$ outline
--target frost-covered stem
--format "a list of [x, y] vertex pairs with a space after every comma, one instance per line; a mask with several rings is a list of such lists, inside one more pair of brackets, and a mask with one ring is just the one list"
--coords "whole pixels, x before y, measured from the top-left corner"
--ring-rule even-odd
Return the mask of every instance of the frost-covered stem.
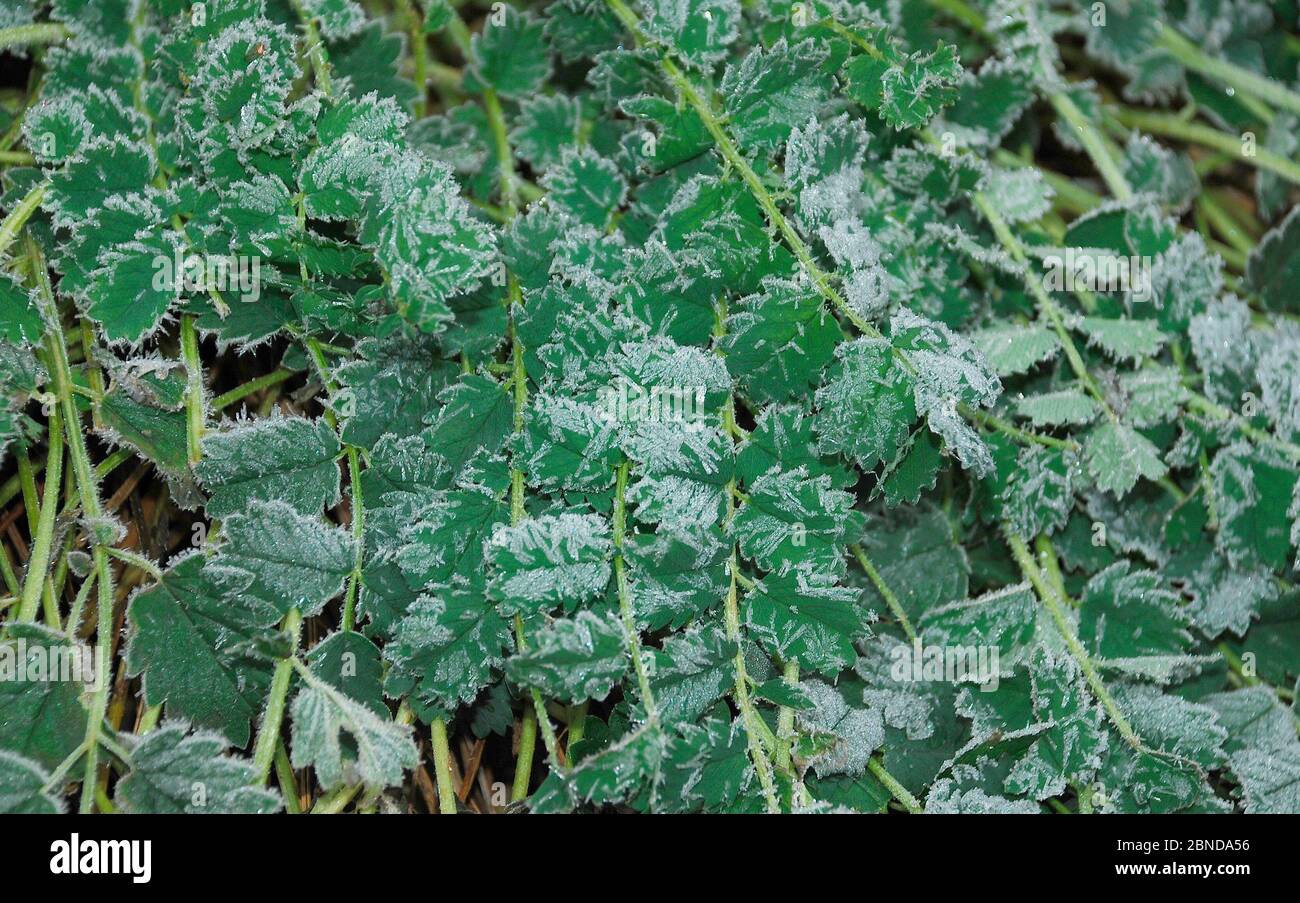
[[413, 73], [415, 84], [420, 88], [420, 95], [417, 100], [416, 118], [423, 118], [428, 115], [428, 59], [427, 46], [419, 14], [410, 0], [397, 0], [396, 7], [407, 29], [414, 69]]
[[111, 556], [147, 574], [157, 581], [161, 581], [163, 575], [161, 570], [155, 563], [144, 557], [125, 549], [110, 547], [105, 551]]
[[446, 720], [439, 718], [431, 720], [431, 743], [433, 751], [440, 814], [457, 814], [457, 799], [452, 778], [450, 763], [451, 759]]
[[34, 23], [0, 29], [0, 50], [16, 46], [45, 45], [60, 43], [72, 35], [64, 25], [57, 23]]
[[484, 104], [496, 151], [502, 197], [507, 218], [513, 218], [519, 207], [518, 191], [513, 156], [509, 145], [507, 127], [498, 95], [494, 89], [486, 88], [483, 95]]
[[613, 523], [614, 569], [622, 626], [647, 715], [647, 723], [657, 724], [659, 715], [643, 658], [632, 606], [630, 589], [627, 580], [623, 552], [626, 519], [625, 494], [630, 463], [625, 459], [618, 467], [613, 505]]
[[4, 254], [16, 239], [19, 233], [32, 214], [40, 207], [49, 184], [48, 182], [42, 182], [31, 188], [28, 192], [13, 208], [0, 224], [0, 257]]
[[302, 617], [298, 609], [293, 607], [283, 619], [282, 629], [289, 639], [290, 651], [288, 656], [276, 662], [267, 704], [259, 727], [254, 749], [254, 780], [257, 786], [264, 786], [269, 776], [280, 735], [299, 639]]
[[1294, 461], [1300, 463], [1300, 446], [1272, 435], [1266, 431], [1252, 425], [1245, 418], [1199, 394], [1193, 393], [1187, 403], [1189, 408], [1218, 420], [1230, 421], [1240, 433], [1260, 444], [1268, 445], [1284, 453]]
[[38, 603], [45, 584], [53, 541], [55, 522], [59, 507], [59, 494], [61, 481], [63, 452], [62, 413], [56, 406], [50, 413], [48, 427], [48, 464], [46, 469], [44, 490], [34, 539], [23, 584], [21, 601], [15, 617], [18, 622], [26, 622], [35, 619]]
[[913, 641], [918, 637], [897, 597], [881, 576], [860, 545], [855, 543], [849, 546], [849, 549], [876, 589], [884, 599], [891, 612], [899, 623], [909, 641]]
[[[44, 255], [29, 233], [26, 238], [26, 250], [36, 281], [47, 332], [48, 361], [62, 413], [64, 430], [74, 477], [84, 517], [93, 522], [103, 517], [98, 487], [85, 445], [80, 417], [72, 389], [73, 383], [60, 316], [50, 283]], [[96, 579], [98, 614], [96, 633], [96, 689], [90, 701], [85, 740], [86, 757], [79, 809], [84, 814], [93, 809], [98, 770], [99, 735], [109, 702], [114, 600], [113, 581], [105, 545], [96, 539], [92, 547], [92, 558]]]
[[[776, 766], [781, 771], [790, 772], [792, 765], [792, 749], [795, 741], [794, 718], [794, 709], [787, 705], [781, 705], [778, 711], [776, 737], [777, 735]], [[790, 687], [797, 686], [799, 679], [799, 664], [796, 658], [785, 663], [783, 670], [783, 680]]]
[[1159, 44], [1187, 68], [1222, 82], [1243, 93], [1284, 110], [1300, 113], [1300, 95], [1274, 80], [1210, 56], [1171, 27], [1162, 23]]
[[989, 412], [973, 409], [966, 405], [959, 405], [958, 409], [960, 413], [983, 426], [1001, 432], [1023, 444], [1036, 444], [1058, 449], [1078, 451], [1079, 445], [1072, 440], [1063, 439], [1039, 433], [1019, 427]]
[[302, 814], [302, 809], [296, 779], [284, 742], [278, 742], [276, 749], [274, 763], [277, 779], [285, 805], [287, 814]]
[[[519, 743], [510, 800], [517, 802], [527, 797], [531, 778], [532, 764], [535, 754], [537, 730], [537, 714], [534, 708], [525, 705], [521, 723]], [[516, 636], [522, 634], [521, 623], [516, 623]]]
[[23, 151], [0, 151], [0, 165], [32, 165], [36, 161], [30, 153]]
[[310, 62], [316, 86], [325, 96], [332, 96], [333, 88], [329, 62], [325, 46], [314, 19], [304, 8], [300, 0], [290, 0], [293, 7], [304, 29], [304, 49]]
[[1052, 106], [1074, 131], [1092, 162], [1110, 191], [1117, 199], [1127, 200], [1133, 196], [1132, 188], [1117, 164], [1105, 138], [1078, 108], [1076, 104], [1064, 93], [1053, 93], [1048, 96]]
[[260, 377], [251, 380], [221, 395], [215, 397], [211, 403], [214, 410], [223, 410], [251, 395], [285, 381], [296, 375], [295, 371], [282, 368]]
[[[735, 686], [735, 696], [745, 730], [749, 752], [756, 771], [769, 813], [776, 814], [780, 812], [780, 806], [776, 796], [771, 765], [768, 755], [759, 738], [759, 715], [753, 708], [749, 695], [747, 670], [744, 659], [743, 645], [740, 630], [737, 579], [739, 564], [736, 548], [733, 543], [728, 565], [730, 577], [724, 612], [727, 637], [738, 646], [734, 661], [736, 675]], [[733, 503], [728, 501], [729, 508]]]
[[1142, 742], [1103, 683], [1089, 654], [1078, 638], [1065, 613], [1066, 604], [1053, 586], [1049, 585], [1033, 558], [1022, 538], [1008, 526], [1005, 531], [1007, 542], [1022, 572], [1034, 587], [1042, 603], [1047, 609], [1071, 656], [1079, 666], [1093, 694], [1100, 703], [1122, 738], [1134, 749], [1144, 749]]
[[868, 761], [867, 765], [868, 769], [892, 795], [911, 814], [923, 814], [924, 809], [920, 802], [888, 771], [877, 757], [873, 756]]
[[1235, 160], [1276, 174], [1294, 184], [1300, 184], [1300, 165], [1262, 146], [1255, 147], [1253, 156], [1244, 154], [1242, 140], [1200, 123], [1185, 120], [1175, 114], [1142, 111], [1111, 106], [1107, 111], [1117, 121], [1127, 127], [1208, 147], [1232, 156]]
[[353, 630], [355, 621], [355, 610], [359, 582], [362, 574], [365, 550], [364, 537], [364, 503], [360, 479], [359, 452], [355, 446], [348, 445], [346, 455], [348, 460], [351, 501], [352, 534], [355, 548], [354, 566], [348, 580], [342, 619], [342, 629], [349, 632]]
[[1041, 569], [1051, 581], [1059, 597], [1067, 602], [1071, 601], [1066, 590], [1063, 575], [1060, 568], [1058, 557], [1049, 537], [1044, 533], [1038, 535], [1035, 540], [1035, 548], [1039, 559], [1042, 563]]
[[1072, 370], [1090, 395], [1094, 398], [1110, 420], [1117, 423], [1118, 418], [1088, 370], [1065, 324], [1061, 311], [1041, 283], [1028, 269], [1029, 262], [1023, 247], [999, 212], [983, 193], [977, 192], [974, 196], [974, 203], [991, 227], [1003, 246], [1017, 263], [1026, 268], [1024, 283], [1038, 304], [1041, 312], [1052, 326], [1060, 341]]
[[195, 315], [185, 314], [181, 321], [181, 349], [187, 377], [185, 393], [187, 453], [189, 462], [194, 465], [202, 459], [201, 441], [205, 430], [205, 406], [202, 365], [199, 351]]
[[70, 639], [76, 639], [83, 613], [91, 591], [97, 581], [98, 576], [97, 572], [93, 571], [83, 581], [76, 594], [65, 627], [65, 634]]

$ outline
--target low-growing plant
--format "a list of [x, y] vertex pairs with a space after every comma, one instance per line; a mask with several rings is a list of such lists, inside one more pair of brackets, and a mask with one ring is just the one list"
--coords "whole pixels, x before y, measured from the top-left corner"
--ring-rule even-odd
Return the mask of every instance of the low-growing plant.
[[1300, 38], [1290, 2], [908, 0], [904, 3], [560, 0], [532, 5], [431, 0], [2, 0], [0, 42], [11, 65], [3, 103], [0, 307], [0, 533], [0, 812], [538, 811], [737, 812], [1300, 812], [1296, 547], [1300, 539], [1300, 213], [1291, 207], [1300, 178]]

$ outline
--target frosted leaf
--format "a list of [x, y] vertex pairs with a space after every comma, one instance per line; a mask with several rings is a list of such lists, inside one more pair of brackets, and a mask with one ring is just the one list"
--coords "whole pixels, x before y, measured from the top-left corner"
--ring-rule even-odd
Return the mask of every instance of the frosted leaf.
[[1289, 324], [1277, 328], [1269, 337], [1273, 340], [1265, 347], [1255, 371], [1261, 390], [1260, 399], [1278, 434], [1286, 438], [1300, 433], [1300, 332]]
[[641, 9], [643, 29], [654, 39], [675, 49], [682, 59], [694, 66], [704, 68], [726, 57], [729, 45], [736, 40], [741, 19], [741, 8], [738, 0], [641, 0], [636, 5]]
[[972, 341], [1000, 377], [1028, 372], [1038, 364], [1055, 356], [1060, 347], [1059, 340], [1051, 330], [1042, 326], [1007, 325], [993, 327], [981, 330], [972, 336]]
[[1005, 169], [994, 166], [987, 175], [984, 192], [992, 204], [1007, 221], [1014, 224], [1032, 222], [1040, 218], [1051, 209], [1051, 201], [1055, 192], [1045, 181], [1040, 171], [1031, 167]]
[[367, 23], [364, 11], [353, 0], [301, 0], [303, 8], [309, 15], [319, 21], [321, 33], [331, 40], [348, 38], [360, 32]]
[[783, 36], [769, 48], [755, 47], [742, 59], [727, 66], [720, 85], [730, 126], [741, 146], [747, 149], [772, 150], [783, 145], [794, 127], [804, 123], [817, 111], [832, 89], [833, 81], [825, 71], [826, 51], [811, 39], [791, 46]]
[[609, 560], [612, 544], [605, 521], [597, 515], [565, 513], [526, 520], [515, 526], [498, 526], [489, 543], [489, 558], [494, 568], [488, 591], [509, 612], [546, 610], [562, 603], [569, 609], [600, 594], [608, 584], [611, 568]]
[[1202, 702], [1216, 711], [1220, 723], [1228, 732], [1226, 747], [1230, 754], [1247, 747], [1268, 751], [1283, 749], [1296, 744], [1296, 726], [1292, 711], [1278, 699], [1273, 690], [1263, 685], [1255, 685], [1228, 692], [1221, 692], [1205, 697]]
[[256, 785], [256, 775], [251, 761], [225, 754], [229, 743], [218, 734], [202, 731], [190, 733], [185, 722], [168, 721], [136, 742], [130, 752], [130, 771], [116, 789], [117, 802], [126, 812], [157, 814], [260, 814], [277, 812], [282, 806], [279, 794]]
[[1229, 767], [1241, 785], [1245, 812], [1257, 814], [1294, 814], [1300, 810], [1300, 744], [1294, 744], [1275, 751], [1245, 749], [1233, 754], [1229, 760]]
[[935, 708], [939, 701], [926, 694], [920, 685], [896, 678], [891, 672], [900, 655], [910, 655], [912, 647], [892, 637], [880, 635], [868, 644], [864, 657], [859, 660], [856, 671], [868, 684], [862, 695], [865, 702], [882, 713], [885, 724], [903, 731], [909, 740], [925, 740], [936, 733], [938, 713]]
[[878, 710], [852, 706], [839, 691], [821, 680], [809, 679], [800, 683], [800, 688], [813, 703], [812, 708], [798, 711], [796, 717], [800, 734], [812, 734], [817, 751], [807, 762], [819, 777], [841, 774], [857, 775], [864, 771], [871, 756], [884, 742], [882, 715]]
[[933, 784], [926, 798], [925, 811], [929, 814], [1038, 814], [1041, 808], [1030, 800], [1015, 800], [989, 794], [980, 788], [960, 789], [959, 785], [950, 778], [941, 778]]
[[1221, 554], [1211, 554], [1204, 557], [1194, 572], [1187, 578], [1185, 591], [1191, 594], [1192, 600], [1186, 609], [1196, 627], [1209, 639], [1218, 638], [1226, 631], [1242, 637], [1258, 614], [1261, 604], [1278, 599], [1279, 589], [1271, 573], [1264, 567], [1233, 568]]
[[924, 412], [944, 401], [958, 400], [974, 406], [990, 406], [996, 402], [1002, 391], [1001, 383], [984, 356], [970, 340], [954, 332], [944, 324], [921, 317], [905, 309], [900, 309], [891, 320], [891, 337], [895, 346], [906, 350], [907, 356], [917, 371], [915, 389], [917, 409]]
[[557, 619], [535, 633], [528, 649], [520, 651], [509, 659], [506, 665], [506, 674], [515, 683], [540, 690], [545, 697], [557, 699], [570, 704], [605, 698], [628, 670], [629, 660], [623, 630], [616, 615], [598, 615], [590, 611], [579, 611], [573, 618]]
[[1016, 403], [1018, 415], [1029, 418], [1035, 426], [1081, 425], [1091, 422], [1101, 410], [1091, 397], [1076, 389], [1064, 389], [1054, 392], [1050, 392], [1018, 399]]
[[1165, 147], [1146, 135], [1134, 132], [1130, 136], [1124, 152], [1124, 173], [1135, 192], [1152, 194], [1164, 206], [1177, 211], [1184, 210], [1193, 201], [1200, 190], [1200, 183], [1189, 157]]
[[[313, 767], [322, 788], [331, 789], [350, 781], [362, 782], [373, 788], [395, 786], [403, 782], [405, 771], [418, 766], [419, 758], [410, 728], [381, 717], [323, 681], [312, 677], [299, 692], [291, 706], [292, 721], [291, 762], [295, 768]], [[353, 743], [346, 753], [340, 735], [346, 731]]]
[[893, 458], [907, 437], [917, 413], [911, 377], [895, 360], [887, 343], [865, 337], [838, 345], [836, 356], [825, 383], [815, 394], [817, 413], [813, 423], [820, 454], [844, 453], [864, 469], [873, 469], [880, 460]]
[[1156, 688], [1144, 685], [1118, 685], [1113, 692], [1116, 702], [1129, 719], [1134, 729], [1147, 746], [1189, 759], [1208, 770], [1221, 766], [1225, 757], [1223, 746], [1228, 737], [1227, 732], [1219, 723], [1212, 707], [1167, 694]]
[[264, 419], [236, 421], [218, 432], [212, 432], [204, 438], [204, 457], [194, 470], [210, 496], [206, 513], [219, 518], [245, 509], [251, 500], [281, 500], [303, 513], [316, 513], [337, 503], [339, 496], [339, 472], [336, 460], [341, 451], [336, 435], [323, 420], [312, 421], [296, 417], [273, 416]]
[[697, 624], [684, 631], [665, 638], [662, 651], [652, 651], [654, 665], [650, 682], [660, 715], [667, 723], [694, 722], [711, 707], [734, 685], [737, 645], [729, 640], [719, 627]]
[[1158, 449], [1151, 441], [1130, 427], [1115, 422], [1105, 422], [1090, 431], [1085, 440], [1084, 455], [1088, 470], [1101, 490], [1113, 492], [1118, 498], [1122, 498], [1133, 488], [1140, 476], [1155, 481], [1167, 473], [1167, 467], [1160, 458]]
[[810, 118], [807, 124], [792, 131], [786, 147], [784, 173], [787, 184], [799, 197], [798, 211], [809, 224], [819, 224], [846, 217], [846, 207], [859, 195], [864, 179], [863, 161], [870, 137], [860, 121], [842, 114], [828, 122]]
[[244, 513], [230, 515], [222, 524], [226, 540], [216, 557], [208, 561], [203, 570], [204, 574], [220, 583], [241, 588], [243, 593], [270, 604], [283, 614], [297, 606], [307, 618], [319, 613], [327, 602], [342, 591], [345, 579], [353, 569], [355, 555], [352, 536], [343, 528], [321, 523], [318, 518], [301, 515], [286, 503], [253, 501]]
[[1206, 246], [1203, 236], [1193, 230], [1180, 234], [1166, 251], [1158, 255], [1152, 267], [1151, 278], [1157, 306], [1161, 313], [1161, 322], [1181, 329], [1196, 315], [1205, 310], [1208, 302], [1221, 294], [1223, 287], [1223, 261]]

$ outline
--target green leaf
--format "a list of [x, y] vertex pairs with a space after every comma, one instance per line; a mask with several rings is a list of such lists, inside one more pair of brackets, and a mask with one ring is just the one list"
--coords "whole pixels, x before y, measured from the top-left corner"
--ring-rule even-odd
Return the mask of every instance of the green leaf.
[[354, 563], [353, 538], [343, 528], [325, 525], [316, 518], [301, 515], [284, 503], [254, 501], [244, 513], [232, 515], [222, 523], [226, 540], [217, 556], [204, 566], [204, 574], [214, 580], [239, 585], [243, 594], [271, 605], [282, 616], [292, 608], [299, 608], [307, 618], [316, 615], [329, 600], [340, 593]]
[[1084, 317], [1079, 322], [1079, 327], [1088, 337], [1089, 343], [1099, 347], [1117, 361], [1136, 361], [1141, 358], [1155, 355], [1165, 342], [1165, 337], [1154, 321], [1144, 320], [1116, 319], [1112, 320], [1096, 317]]
[[0, 705], [5, 714], [0, 720], [0, 750], [20, 756], [51, 772], [79, 747], [84, 736], [85, 712], [79, 701], [84, 682], [92, 685], [97, 676], [92, 652], [86, 647], [74, 645], [63, 635], [36, 625], [10, 623], [7, 638], [0, 642]]
[[783, 401], [803, 395], [818, 384], [821, 372], [832, 360], [841, 331], [819, 296], [795, 282], [769, 277], [763, 281], [763, 293], [743, 298], [736, 312], [728, 318], [722, 346], [726, 352], [729, 372], [740, 379], [746, 393], [757, 402]]
[[751, 150], [772, 151], [784, 145], [794, 127], [805, 124], [831, 92], [832, 80], [822, 67], [827, 55], [811, 39], [791, 46], [783, 37], [768, 49], [755, 47], [741, 61], [728, 67], [719, 86], [731, 127], [742, 148]]
[[1054, 356], [1060, 347], [1058, 339], [1052, 331], [1043, 326], [1029, 326], [1011, 325], [983, 329], [972, 340], [999, 376], [1005, 376], [1026, 373], [1038, 364]]
[[697, 625], [666, 638], [661, 651], [651, 649], [651, 669], [650, 683], [659, 713], [666, 723], [693, 723], [724, 696], [735, 680], [735, 658], [738, 648], [719, 628]]
[[879, 461], [893, 458], [908, 435], [910, 426], [917, 416], [911, 379], [894, 358], [890, 346], [886, 343], [864, 338], [840, 345], [825, 383], [816, 393], [817, 414], [814, 423], [819, 454], [843, 453], [864, 470], [873, 468]]
[[208, 434], [203, 440], [204, 457], [194, 468], [210, 496], [206, 509], [209, 516], [221, 518], [246, 510], [256, 501], [281, 501], [302, 514], [313, 514], [338, 503], [339, 497], [339, 470], [336, 461], [341, 452], [337, 437], [323, 420], [313, 421], [295, 417], [272, 417], [233, 423], [224, 430]]
[[1110, 492], [1121, 498], [1129, 493], [1140, 477], [1155, 481], [1166, 474], [1167, 468], [1161, 459], [1158, 450], [1150, 440], [1130, 427], [1116, 422], [1106, 422], [1090, 430], [1086, 437], [1083, 454], [1089, 471], [1100, 489]]
[[15, 344], [38, 344], [43, 334], [43, 323], [33, 293], [10, 274], [0, 274], [0, 338]]
[[64, 810], [63, 802], [55, 795], [44, 790], [50, 776], [36, 762], [12, 752], [0, 749], [0, 814], [62, 814]]
[[1283, 221], [1264, 235], [1257, 246], [1251, 251], [1247, 261], [1246, 284], [1260, 299], [1266, 309], [1276, 311], [1295, 310], [1292, 298], [1294, 287], [1300, 279], [1300, 211], [1293, 209]]
[[225, 755], [228, 745], [224, 738], [203, 731], [191, 733], [184, 723], [168, 722], [143, 737], [130, 749], [130, 771], [117, 787], [116, 800], [127, 812], [161, 814], [265, 814], [277, 812], [282, 806], [280, 795], [256, 785], [253, 764], [249, 761]]
[[166, 703], [169, 716], [220, 732], [235, 745], [246, 746], [250, 737], [249, 721], [261, 710], [263, 694], [271, 678], [271, 660], [278, 641], [274, 626], [282, 615], [276, 605], [239, 592], [240, 583], [224, 584], [210, 579], [204, 572], [205, 556], [194, 552], [176, 561], [156, 585], [137, 594], [128, 606], [127, 617], [135, 629], [126, 651], [127, 672], [133, 676], [143, 675], [144, 698], [149, 705]]
[[610, 578], [612, 545], [606, 523], [597, 515], [565, 513], [526, 520], [514, 526], [497, 528], [489, 543], [488, 552], [491, 568], [489, 594], [501, 603], [505, 612], [541, 613], [562, 604], [569, 611], [603, 592]]
[[[303, 676], [306, 684], [295, 697], [291, 706], [292, 721], [291, 762], [295, 768], [312, 767], [322, 787], [327, 790], [336, 788], [346, 781], [355, 781], [377, 789], [397, 785], [404, 780], [404, 771], [418, 767], [419, 757], [408, 727], [394, 722], [386, 714], [380, 715], [316, 677]], [[341, 736], [345, 732], [351, 740], [354, 748], [345, 750]]]
[[799, 569], [792, 569], [782, 574], [771, 574], [760, 581], [744, 597], [742, 619], [750, 634], [770, 652], [784, 660], [799, 659], [801, 666], [831, 677], [853, 663], [856, 656], [854, 641], [868, 634], [866, 611], [860, 604], [860, 592], [840, 585], [831, 577]]
[[385, 647], [384, 656], [393, 666], [386, 677], [385, 692], [393, 698], [413, 694], [412, 705], [422, 718], [440, 717], [473, 700], [503, 662], [505, 649], [511, 644], [508, 622], [498, 614], [495, 606], [480, 593], [449, 590], [417, 600], [394, 626], [392, 640]]
[[529, 12], [522, 12], [506, 4], [492, 10], [481, 33], [475, 34], [471, 40], [470, 71], [474, 83], [491, 87], [503, 96], [520, 97], [534, 93], [550, 73], [551, 67], [548, 49], [543, 32], [543, 23]]
[[592, 699], [603, 700], [628, 670], [629, 661], [622, 628], [616, 616], [595, 614], [589, 611], [580, 611], [574, 617], [555, 620], [534, 635], [530, 647], [511, 657], [506, 666], [506, 674], [515, 683], [540, 690], [544, 696], [572, 704]]
[[678, 56], [690, 65], [705, 68], [725, 57], [729, 46], [738, 36], [740, 22], [742, 17], [740, 4], [735, 0], [689, 0], [683, 4], [666, 0], [642, 0], [637, 4], [641, 9], [643, 28], [651, 37], [673, 49]]

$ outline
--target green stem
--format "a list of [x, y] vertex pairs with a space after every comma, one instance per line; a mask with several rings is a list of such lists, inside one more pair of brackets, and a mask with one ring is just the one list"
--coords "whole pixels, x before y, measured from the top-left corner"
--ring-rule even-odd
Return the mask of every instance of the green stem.
[[457, 801], [450, 766], [450, 753], [446, 720], [439, 718], [431, 720], [431, 736], [438, 793], [439, 809], [441, 814], [457, 814]]
[[659, 715], [643, 658], [631, 601], [631, 595], [626, 576], [623, 552], [626, 516], [625, 505], [625, 493], [629, 470], [629, 462], [625, 459], [617, 468], [613, 515], [614, 568], [623, 631], [636, 675], [647, 717], [647, 723], [657, 724]]
[[160, 568], [153, 562], [144, 557], [124, 549], [109, 547], [106, 550], [109, 555], [122, 561], [129, 565], [138, 569], [152, 577], [157, 581], [161, 581], [163, 576]]
[[[71, 387], [73, 383], [61, 321], [42, 251], [29, 233], [26, 237], [26, 249], [36, 281], [46, 327], [49, 364], [59, 402], [63, 411], [63, 425], [74, 477], [80, 500], [83, 515], [93, 522], [103, 517], [98, 487], [85, 445], [79, 413]], [[98, 769], [99, 734], [107, 710], [111, 688], [110, 663], [112, 658], [114, 590], [105, 544], [97, 540], [92, 544], [92, 557], [96, 578], [98, 617], [96, 629], [96, 653], [97, 683], [89, 707], [85, 740], [86, 758], [79, 808], [82, 813], [88, 813], [94, 808]]]
[[71, 36], [71, 32], [62, 24], [54, 23], [34, 23], [0, 29], [0, 50], [16, 46], [44, 45], [60, 43]]
[[280, 742], [280, 734], [298, 646], [302, 617], [297, 608], [292, 608], [283, 619], [282, 630], [289, 637], [290, 651], [288, 656], [277, 661], [273, 673], [268, 699], [258, 731], [254, 749], [253, 763], [255, 784], [263, 787], [268, 780], [277, 746]]
[[855, 543], [850, 545], [849, 549], [872, 583], [883, 598], [891, 612], [899, 623], [909, 641], [917, 640], [917, 635], [910, 621], [897, 597], [883, 579], [860, 545]]
[[[783, 704], [778, 710], [777, 727], [777, 737], [776, 766], [779, 770], [789, 773], [792, 769], [792, 753], [796, 738], [794, 726], [794, 708]], [[797, 686], [799, 679], [799, 665], [796, 658], [785, 663], [782, 676], [785, 683], [791, 687]]]
[[898, 802], [911, 814], [921, 814], [925, 811], [919, 801], [887, 770], [879, 759], [873, 756], [867, 763], [868, 770], [878, 779]]
[[16, 239], [22, 228], [41, 204], [49, 183], [43, 182], [33, 187], [13, 208], [0, 224], [0, 256], [4, 255]]
[[421, 19], [411, 0], [397, 0], [396, 8], [405, 25], [410, 45], [413, 64], [413, 80], [420, 90], [420, 95], [416, 103], [416, 119], [422, 119], [428, 115], [428, 50]]
[[274, 762], [277, 779], [286, 810], [288, 814], [302, 814], [296, 777], [283, 741], [277, 744], [275, 753]]
[[295, 371], [287, 369], [278, 369], [268, 374], [249, 381], [214, 398], [211, 403], [214, 410], [223, 410], [251, 395], [285, 381], [296, 375]]
[[1066, 616], [1065, 609], [1069, 605], [1062, 600], [1055, 588], [1048, 583], [1037, 566], [1023, 539], [1008, 526], [1005, 531], [1008, 545], [1023, 573], [1034, 587], [1042, 603], [1047, 609], [1070, 654], [1079, 666], [1093, 694], [1102, 705], [1112, 723], [1125, 741], [1134, 749], [1143, 749], [1142, 743], [1102, 681], [1090, 656], [1077, 637]]
[[1265, 102], [1279, 109], [1300, 113], [1300, 95], [1286, 88], [1283, 84], [1209, 55], [1168, 25], [1162, 25], [1159, 40], [1160, 45], [1186, 67], [1223, 83], [1249, 96]]
[[1049, 99], [1055, 109], [1072, 129], [1112, 194], [1119, 200], [1128, 200], [1134, 195], [1126, 178], [1115, 162], [1115, 158], [1105, 139], [1068, 96], [1062, 93], [1049, 94]]
[[351, 526], [355, 549], [354, 566], [348, 580], [342, 619], [342, 629], [349, 632], [354, 629], [355, 617], [355, 608], [363, 569], [365, 550], [365, 509], [360, 477], [359, 454], [355, 446], [347, 445], [346, 450], [349, 472], [349, 483], [351, 495]]
[[[516, 803], [527, 797], [531, 781], [532, 764], [535, 754], [537, 730], [537, 714], [534, 708], [526, 705], [522, 717], [518, 752], [516, 757], [515, 770], [511, 793], [511, 800]], [[516, 636], [522, 633], [521, 625], [516, 624]]]
[[1300, 165], [1264, 147], [1255, 146], [1253, 155], [1244, 155], [1242, 139], [1224, 133], [1203, 124], [1185, 120], [1174, 114], [1142, 111], [1110, 106], [1106, 111], [1117, 121], [1127, 127], [1208, 147], [1230, 155], [1236, 160], [1273, 173], [1294, 184], [1300, 184]]
[[737, 581], [736, 576], [740, 565], [734, 544], [728, 561], [730, 577], [724, 612], [727, 637], [738, 646], [734, 661], [736, 677], [734, 685], [736, 700], [746, 733], [748, 747], [769, 813], [776, 814], [781, 811], [776, 795], [771, 766], [768, 755], [759, 738], [759, 727], [760, 717], [753, 707], [749, 696], [747, 668], [744, 659], [743, 643], [740, 631]]
[[17, 622], [26, 622], [34, 619], [45, 582], [50, 560], [56, 517], [58, 513], [63, 453], [62, 416], [60, 409], [56, 407], [50, 414], [48, 432], [49, 441], [43, 498], [39, 511], [39, 519], [23, 585], [21, 602], [16, 615]]
[[185, 314], [181, 322], [181, 349], [187, 377], [185, 393], [187, 454], [190, 463], [195, 464], [202, 460], [201, 441], [205, 431], [205, 406], [202, 365], [199, 351], [195, 315]]

